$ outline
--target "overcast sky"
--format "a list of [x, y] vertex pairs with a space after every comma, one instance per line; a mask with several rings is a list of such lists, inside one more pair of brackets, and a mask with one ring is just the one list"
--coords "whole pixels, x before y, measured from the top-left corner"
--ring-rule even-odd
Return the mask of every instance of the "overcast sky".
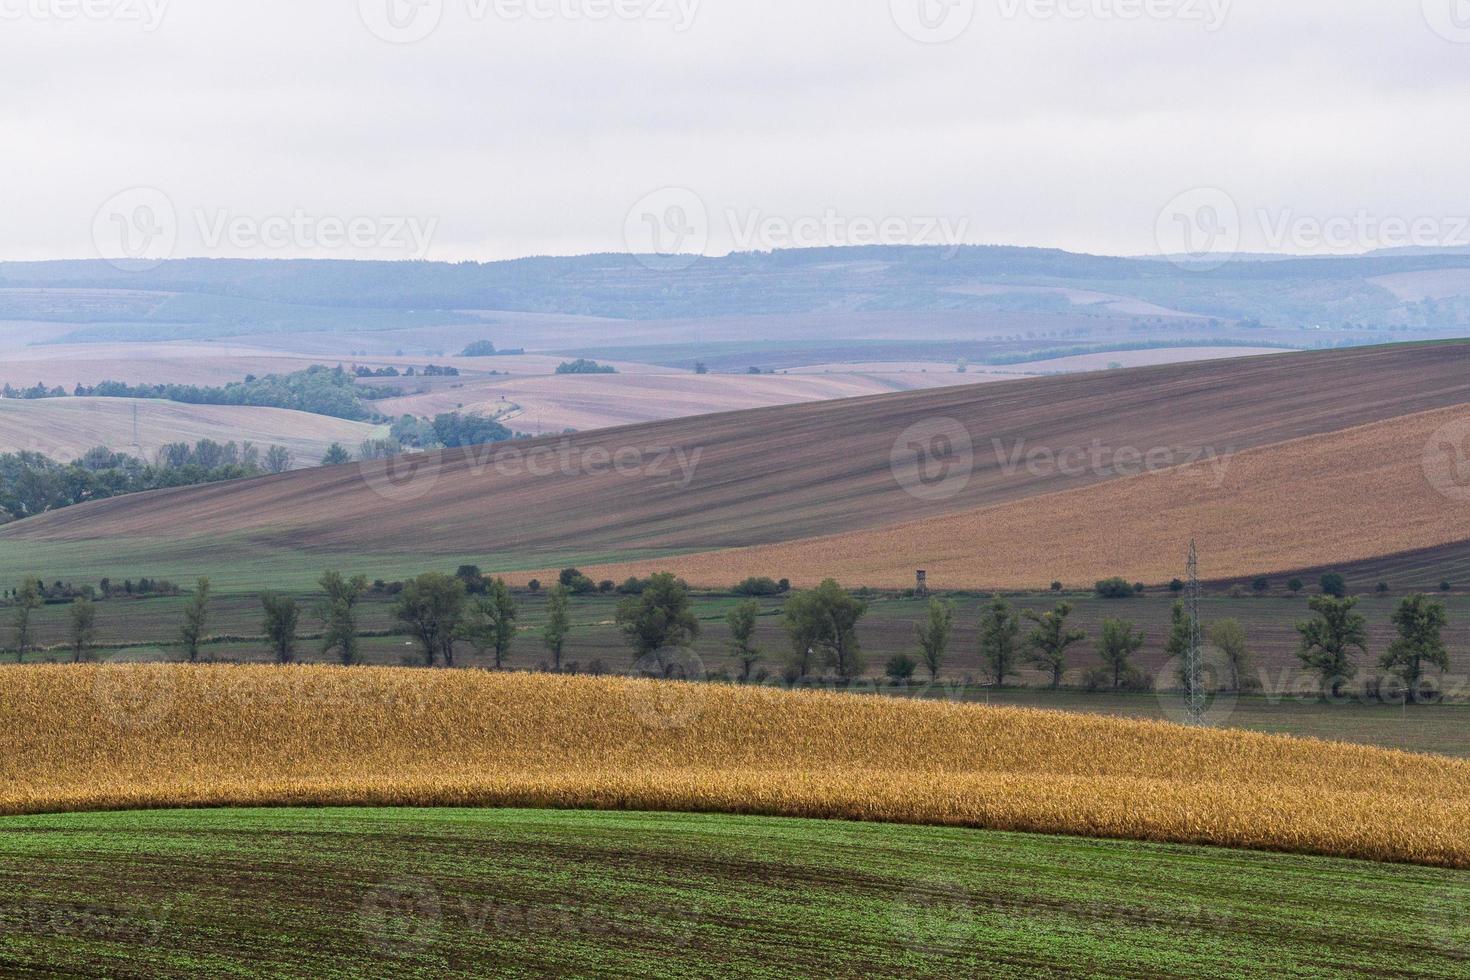
[[217, 255], [471, 259], [628, 250], [705, 251], [881, 241], [1023, 244], [1120, 255], [1209, 248], [1299, 252], [1353, 251], [1402, 244], [1470, 244], [1470, 0], [420, 0], [0, 0], [0, 258]]

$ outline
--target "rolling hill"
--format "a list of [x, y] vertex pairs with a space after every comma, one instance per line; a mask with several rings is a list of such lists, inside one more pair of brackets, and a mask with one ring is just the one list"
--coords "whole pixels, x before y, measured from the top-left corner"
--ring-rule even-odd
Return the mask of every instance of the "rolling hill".
[[[828, 577], [879, 588], [900, 589], [913, 585], [916, 568], [927, 569], [930, 585], [942, 589], [997, 589], [1043, 591], [1054, 580], [1077, 590], [1114, 575], [1156, 586], [1181, 575], [1190, 541], [1197, 538], [1208, 579], [1238, 579], [1311, 567], [1346, 566], [1407, 550], [1452, 547], [1470, 536], [1464, 501], [1470, 492], [1461, 476], [1425, 463], [1438, 435], [1458, 425], [1470, 432], [1470, 406], [1459, 406], [1275, 444], [1231, 456], [961, 513], [828, 537], [583, 570], [596, 579], [621, 580], [669, 569], [696, 586], [723, 587], [752, 576], [786, 577], [797, 587], [811, 587]], [[1351, 521], [1336, 504], [1332, 488], [1351, 483]]]
[[[331, 560], [373, 559], [372, 571], [405, 575], [431, 562], [463, 557], [497, 570], [547, 568], [564, 561], [603, 563], [764, 544], [879, 528], [1090, 486], [1124, 474], [1119, 467], [1025, 465], [1032, 450], [1089, 452], [1094, 445], [1181, 463], [1204, 451], [1217, 456], [1470, 402], [1470, 342], [1293, 354], [993, 383], [723, 414], [459, 451], [120, 498], [49, 513], [0, 529], [0, 570], [66, 574], [83, 551], [92, 572], [132, 561], [183, 576], [223, 538], [276, 576]], [[937, 435], [974, 447], [968, 480], [948, 481], [937, 495], [921, 483], [910, 445]]]
[[290, 450], [299, 466], [314, 466], [334, 441], [354, 450], [362, 441], [379, 433], [381, 427], [299, 411], [266, 407], [193, 405], [147, 399], [97, 398], [56, 398], [33, 400], [0, 399], [0, 452], [35, 451], [60, 461], [70, 461], [99, 446], [151, 460], [164, 444], [210, 439], [220, 443], [252, 441], [260, 448], [279, 444]]
[[[382, 976], [609, 974], [608, 942], [617, 945], [617, 972], [657, 980], [730, 975], [788, 978], [853, 975], [930, 977], [1104, 974], [1194, 980], [1207, 973], [1270, 980], [1323, 974], [1369, 977], [1403, 974], [1459, 980], [1470, 957], [1470, 937], [1462, 910], [1470, 900], [1470, 883], [1456, 871], [1325, 858], [941, 828], [715, 815], [387, 808], [175, 811], [53, 815], [0, 819], [0, 929], [10, 936], [2, 962], [15, 975], [192, 977], [238, 973], [242, 947], [259, 973], [346, 980]], [[87, 930], [46, 927], [76, 923], [79, 894], [96, 910]]]

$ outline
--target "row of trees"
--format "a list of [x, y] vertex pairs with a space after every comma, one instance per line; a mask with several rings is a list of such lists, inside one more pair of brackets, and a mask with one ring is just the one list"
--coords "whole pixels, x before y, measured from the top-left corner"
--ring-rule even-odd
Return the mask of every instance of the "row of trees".
[[[1315, 618], [1297, 625], [1300, 641], [1297, 654], [1302, 663], [1319, 675], [1324, 697], [1341, 698], [1345, 686], [1359, 673], [1358, 657], [1368, 655], [1368, 626], [1366, 618], [1357, 611], [1358, 598], [1321, 595], [1309, 600]], [[1449, 653], [1442, 636], [1449, 619], [1443, 602], [1423, 594], [1405, 596], [1390, 618], [1397, 635], [1378, 661], [1378, 666], [1402, 682], [1405, 699], [1416, 704], [1430, 695], [1426, 674], [1429, 667], [1449, 670]]]
[[[483, 577], [470, 565], [453, 575], [430, 572], [404, 583], [394, 599], [394, 617], [418, 645], [424, 665], [454, 667], [457, 644], [466, 643], [500, 670], [508, 664], [518, 632], [519, 605], [503, 579]], [[791, 593], [780, 614], [790, 645], [784, 676], [799, 681], [824, 668], [843, 681], [857, 679], [867, 670], [857, 627], [868, 611], [868, 603], [830, 579], [813, 589]], [[1069, 623], [1074, 608], [1065, 601], [1046, 611], [1016, 611], [1005, 598], [995, 597], [984, 610], [979, 625], [979, 653], [992, 683], [1001, 688], [1027, 664], [1045, 673], [1053, 690], [1062, 686], [1073, 652], [1089, 638]], [[653, 672], [670, 677], [680, 660], [676, 653], [697, 639], [701, 629], [687, 584], [670, 573], [643, 578], [618, 604], [614, 620], [633, 653]], [[1309, 600], [1313, 618], [1298, 624], [1298, 659], [1319, 676], [1324, 697], [1338, 697], [1359, 671], [1358, 657], [1368, 653], [1368, 626], [1355, 598], [1320, 595]], [[1427, 670], [1450, 668], [1443, 633], [1449, 621], [1445, 604], [1422, 593], [1403, 598], [1391, 618], [1397, 635], [1377, 664], [1400, 681], [1410, 703], [1425, 699]], [[315, 613], [322, 622], [321, 653], [349, 666], [360, 661], [357, 607], [370, 588], [366, 576], [347, 577], [335, 570], [323, 573]], [[1107, 618], [1094, 647], [1099, 663], [1088, 672], [1089, 689], [1139, 690], [1153, 685], [1133, 664], [1147, 637], [1129, 620]], [[934, 598], [915, 630], [920, 661], [899, 653], [886, 665], [889, 677], [907, 682], [921, 664], [934, 679], [941, 673], [954, 635], [955, 606]], [[546, 621], [539, 636], [558, 672], [571, 628], [570, 599], [586, 577], [569, 568], [548, 593]], [[301, 610], [297, 599], [268, 591], [260, 596], [264, 632], [279, 663], [294, 661]], [[728, 612], [729, 644], [743, 682], [752, 681], [765, 654], [754, 638], [761, 605], [749, 597]], [[1245, 632], [1238, 620], [1217, 621], [1209, 631], [1210, 644], [1223, 655], [1231, 690], [1249, 690], [1255, 686]], [[46, 591], [34, 576], [14, 591], [12, 621], [17, 662], [35, 648], [34, 613], [44, 605]], [[207, 634], [211, 585], [201, 577], [185, 605], [180, 639], [188, 660], [196, 663]], [[67, 645], [75, 661], [85, 660], [96, 643], [96, 605], [84, 595], [69, 605]], [[1182, 661], [1192, 642], [1196, 626], [1182, 604], [1176, 603], [1164, 652]]]

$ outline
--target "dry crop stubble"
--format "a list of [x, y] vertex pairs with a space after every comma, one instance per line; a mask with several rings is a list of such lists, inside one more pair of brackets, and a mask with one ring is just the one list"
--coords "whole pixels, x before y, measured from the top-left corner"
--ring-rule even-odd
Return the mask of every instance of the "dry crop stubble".
[[0, 696], [12, 743], [0, 760], [0, 813], [211, 806], [330, 805], [500, 806], [718, 812], [945, 825], [1241, 847], [1470, 868], [1470, 762], [1233, 731], [1193, 730], [1165, 724], [1014, 709], [703, 684], [681, 690], [679, 716], [666, 726], [648, 717], [651, 681], [408, 669], [219, 667], [158, 665], [8, 667]]

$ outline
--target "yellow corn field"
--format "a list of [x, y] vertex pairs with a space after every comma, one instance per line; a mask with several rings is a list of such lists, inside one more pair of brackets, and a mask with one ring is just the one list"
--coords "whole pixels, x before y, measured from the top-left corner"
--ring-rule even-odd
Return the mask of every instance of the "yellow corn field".
[[467, 805], [723, 812], [949, 825], [1254, 848], [1470, 868], [1470, 762], [1243, 732], [1188, 729], [1167, 724], [1016, 709], [726, 686], [462, 671], [310, 667], [228, 667], [145, 664], [17, 667], [0, 669], [0, 707], [8, 743], [0, 756], [0, 813], [238, 805]]

